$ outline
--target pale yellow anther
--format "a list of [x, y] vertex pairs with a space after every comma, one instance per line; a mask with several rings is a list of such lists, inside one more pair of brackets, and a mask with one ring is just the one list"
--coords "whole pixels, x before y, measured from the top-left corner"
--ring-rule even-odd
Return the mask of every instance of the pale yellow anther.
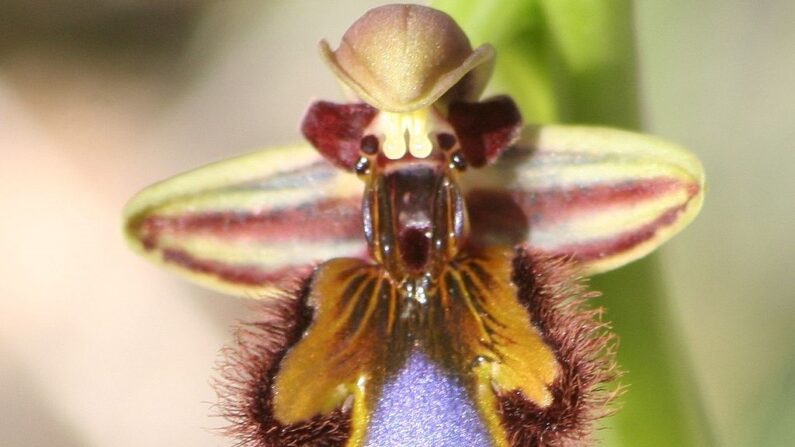
[[396, 160], [401, 158], [406, 154], [405, 129], [402, 125], [402, 114], [396, 113], [382, 112], [379, 121], [379, 126], [383, 132], [384, 137], [383, 146], [383, 152], [386, 157], [392, 160]]
[[429, 118], [430, 114], [429, 108], [423, 108], [412, 112], [402, 113], [381, 112], [379, 119], [379, 126], [384, 135], [383, 152], [388, 159], [396, 160], [405, 156], [408, 151], [415, 158], [426, 158], [432, 153], [433, 145], [429, 138], [430, 130]]
[[432, 153], [433, 145], [428, 137], [430, 132], [429, 125], [429, 116], [428, 109], [424, 108], [411, 113], [410, 124], [411, 128], [409, 132], [410, 136], [409, 151], [411, 155], [417, 158], [427, 158]]

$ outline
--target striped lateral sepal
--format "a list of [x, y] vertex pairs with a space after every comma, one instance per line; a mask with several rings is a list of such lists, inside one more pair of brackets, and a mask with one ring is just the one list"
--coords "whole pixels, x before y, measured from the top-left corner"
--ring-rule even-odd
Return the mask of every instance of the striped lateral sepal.
[[[604, 272], [644, 256], [686, 226], [700, 210], [704, 192], [704, 173], [698, 160], [682, 148], [650, 136], [606, 128], [552, 125], [526, 128], [518, 144], [492, 165], [462, 176], [475, 241], [481, 243], [526, 244], [547, 253], [572, 257], [581, 262], [587, 274]], [[365, 257], [366, 245], [361, 236], [361, 184], [355, 175], [336, 169], [308, 145], [265, 150], [210, 165], [151, 186], [132, 199], [125, 209], [125, 232], [131, 245], [152, 260], [216, 290], [240, 296], [266, 296], [297, 276], [306, 276], [316, 263], [339, 256]]]
[[333, 257], [366, 255], [366, 244], [362, 237], [361, 210], [362, 183], [355, 176], [334, 167], [309, 145], [264, 150], [206, 166], [151, 186], [134, 197], [124, 209], [124, 230], [129, 243], [149, 259], [210, 288], [234, 295], [260, 298], [277, 294], [280, 288], [308, 275], [313, 265]]
[[579, 262], [587, 275], [611, 270], [648, 254], [683, 228], [696, 216], [702, 204], [704, 192], [704, 172], [698, 159], [681, 147], [650, 136], [609, 128], [578, 126], [549, 125], [527, 127], [515, 147], [504, 154], [497, 163], [463, 177], [474, 237], [482, 244], [502, 243], [513, 244], [523, 243], [550, 254], [573, 258]]

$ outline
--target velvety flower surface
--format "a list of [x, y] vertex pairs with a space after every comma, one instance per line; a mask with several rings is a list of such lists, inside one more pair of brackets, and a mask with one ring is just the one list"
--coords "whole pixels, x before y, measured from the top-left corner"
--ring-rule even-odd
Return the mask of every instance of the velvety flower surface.
[[490, 444], [488, 432], [465, 390], [463, 384], [454, 377], [447, 374], [421, 353], [414, 353], [407, 362], [406, 366], [399, 375], [385, 385], [383, 394], [373, 414], [367, 442], [368, 447], [382, 446], [386, 447], [401, 446], [409, 444], [420, 445], [476, 447]]
[[261, 300], [257, 320], [240, 328], [236, 345], [228, 349], [219, 387], [231, 434], [250, 446], [494, 445], [501, 446], [577, 445], [587, 443], [593, 420], [609, 413], [607, 384], [615, 377], [612, 337], [597, 310], [584, 302], [594, 295], [583, 286], [581, 276], [614, 268], [647, 254], [684, 227], [697, 214], [703, 199], [703, 172], [697, 159], [677, 146], [652, 137], [608, 128], [524, 125], [513, 101], [506, 96], [477, 101], [490, 71], [494, 51], [488, 46], [473, 50], [460, 28], [445, 13], [415, 5], [390, 5], [368, 12], [350, 28], [336, 52], [320, 44], [331, 69], [355, 96], [352, 103], [317, 102], [308, 109], [301, 129], [310, 145], [270, 149], [201, 168], [150, 187], [134, 198], [125, 210], [125, 230], [132, 246], [149, 258], [212, 288]]

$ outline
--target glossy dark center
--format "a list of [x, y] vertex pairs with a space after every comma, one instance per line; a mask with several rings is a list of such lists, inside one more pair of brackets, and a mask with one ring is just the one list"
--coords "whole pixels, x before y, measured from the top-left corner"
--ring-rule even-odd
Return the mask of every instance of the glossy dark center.
[[430, 256], [431, 240], [431, 232], [436, 204], [436, 193], [441, 177], [440, 173], [432, 167], [423, 165], [409, 165], [391, 172], [386, 177], [396, 228], [398, 251], [403, 262], [411, 270], [420, 271], [426, 266]]

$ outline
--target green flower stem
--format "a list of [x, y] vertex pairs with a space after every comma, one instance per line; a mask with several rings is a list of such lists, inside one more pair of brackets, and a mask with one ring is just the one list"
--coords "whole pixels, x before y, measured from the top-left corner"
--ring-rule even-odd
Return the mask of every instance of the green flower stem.
[[[471, 37], [474, 45], [489, 42], [497, 48], [498, 56], [495, 78], [495, 90], [509, 93], [518, 102], [527, 121], [599, 124], [635, 129], [641, 125], [639, 109], [631, 1], [625, 0], [514, 0], [491, 1], [437, 0], [432, 5], [451, 14]], [[619, 362], [626, 373], [621, 382], [629, 387], [620, 403], [622, 410], [603, 423], [611, 429], [601, 432], [604, 446], [702, 446], [712, 444], [710, 432], [689, 372], [686, 352], [679, 337], [679, 329], [671, 317], [656, 257], [652, 256], [621, 269], [592, 279], [594, 287], [605, 294], [599, 303], [607, 308], [607, 316], [621, 338]]]

